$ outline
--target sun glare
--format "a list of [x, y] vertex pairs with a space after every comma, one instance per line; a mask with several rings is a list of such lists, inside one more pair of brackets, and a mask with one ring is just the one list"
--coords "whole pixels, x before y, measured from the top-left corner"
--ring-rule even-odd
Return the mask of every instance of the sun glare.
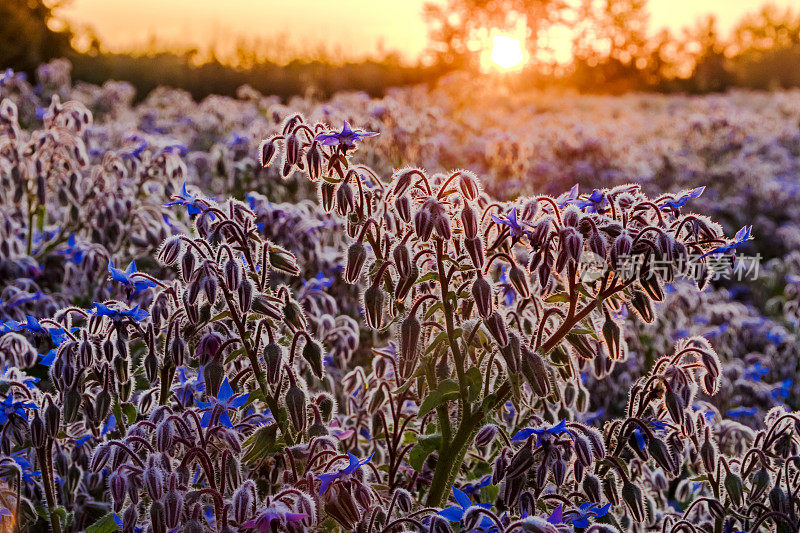
[[507, 70], [518, 68], [523, 64], [524, 60], [523, 44], [520, 39], [505, 35], [493, 37], [490, 58], [493, 63], [502, 69]]

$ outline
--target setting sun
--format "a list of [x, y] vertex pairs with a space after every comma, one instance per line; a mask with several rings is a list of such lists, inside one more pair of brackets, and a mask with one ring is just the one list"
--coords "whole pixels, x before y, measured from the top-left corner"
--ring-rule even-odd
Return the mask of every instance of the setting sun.
[[492, 40], [492, 45], [490, 57], [493, 63], [503, 69], [513, 69], [522, 65], [524, 61], [524, 55], [522, 42], [518, 39], [513, 37], [512, 36], [495, 36]]

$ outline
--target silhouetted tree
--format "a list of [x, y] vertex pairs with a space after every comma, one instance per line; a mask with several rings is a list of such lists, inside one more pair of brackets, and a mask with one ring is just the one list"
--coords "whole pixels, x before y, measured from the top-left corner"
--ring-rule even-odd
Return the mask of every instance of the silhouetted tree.
[[0, 67], [24, 71], [33, 71], [40, 63], [66, 54], [71, 51], [70, 39], [72, 35], [66, 25], [63, 30], [58, 31], [51, 28], [61, 22], [54, 19], [53, 6], [40, 0], [0, 0]]

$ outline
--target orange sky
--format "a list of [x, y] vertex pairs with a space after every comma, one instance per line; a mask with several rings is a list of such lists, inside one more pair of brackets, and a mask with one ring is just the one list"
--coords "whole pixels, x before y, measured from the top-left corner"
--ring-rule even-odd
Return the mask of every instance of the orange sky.
[[[408, 59], [417, 57], [425, 45], [427, 29], [421, 15], [425, 0], [348, 0], [341, 2], [326, 0], [73, 0], [58, 13], [80, 28], [91, 24], [104, 46], [115, 51], [145, 48], [149, 40], [155, 37], [159, 43], [183, 48], [196, 47], [205, 51], [212, 42], [223, 48], [229, 47], [240, 38], [251, 39], [258, 38], [276, 41], [283, 37], [292, 49], [314, 49], [322, 45], [345, 54], [349, 58], [359, 58], [376, 52], [382, 43], [383, 49], [398, 50]], [[674, 29], [691, 24], [701, 15], [716, 13], [722, 31], [726, 32], [741, 15], [758, 7], [761, 0], [649, 0], [652, 28], [667, 26]], [[798, 5], [798, 0], [772, 0], [780, 6]]]

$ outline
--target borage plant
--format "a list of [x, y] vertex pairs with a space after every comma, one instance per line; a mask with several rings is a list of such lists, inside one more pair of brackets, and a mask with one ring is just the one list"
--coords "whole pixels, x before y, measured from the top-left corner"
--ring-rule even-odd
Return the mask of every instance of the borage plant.
[[[378, 453], [386, 454], [387, 486], [426, 489], [428, 506], [443, 507], [458, 476], [481, 474], [493, 459], [492, 483], [501, 482], [499, 505], [509, 511], [520, 505], [527, 515], [536, 512], [534, 501], [573, 505], [570, 499], [549, 493], [548, 487], [561, 487], [559, 494], [571, 493], [565, 483], [594, 503], [563, 512], [565, 523], [606, 515], [599, 490], [583, 491], [579, 483], [596, 473], [606, 475], [609, 503], [619, 504], [612, 469], [619, 471], [630, 520], [645, 521], [641, 490], [618, 457], [627, 441], [641, 456], [644, 441], [657, 461], [678, 473], [665, 444], [639, 417], [669, 413], [674, 438], [694, 437], [694, 418], [688, 414], [696, 381], [713, 394], [719, 375], [718, 359], [708, 345], [680, 347], [675, 361], [662, 370], [670, 376], [652, 377], [640, 392], [633, 391], [630, 419], [611, 425], [604, 435], [574, 418], [588, 409], [588, 394], [581, 380], [590, 371], [600, 378], [628, 356], [619, 313], [628, 308], [646, 323], [654, 320], [654, 302], [663, 300], [665, 283], [686, 276], [702, 289], [709, 280], [708, 258], [728, 252], [749, 238], [749, 229], [728, 242], [717, 224], [702, 216], [681, 213], [686, 202], [702, 193], [702, 188], [649, 200], [635, 184], [580, 195], [577, 187], [559, 197], [535, 196], [500, 205], [483, 194], [478, 179], [467, 171], [431, 176], [418, 169], [397, 170], [387, 185], [369, 169], [350, 162], [351, 150], [363, 135], [346, 125], [341, 132], [325, 133], [323, 125], [308, 126], [296, 115], [286, 122], [282, 135], [262, 143], [262, 164], [269, 164], [284, 141], [283, 175], [299, 170], [318, 183], [321, 205], [347, 218], [350, 238], [343, 278], [350, 283], [362, 283], [363, 321], [383, 339], [398, 338], [378, 351], [370, 375], [357, 368], [353, 374], [369, 392], [368, 403], [348, 408], [354, 416], [361, 410], [371, 417]], [[607, 442], [619, 443], [613, 455], [606, 458]], [[357, 515], [341, 524], [352, 528]], [[474, 442], [483, 452], [469, 451]], [[480, 512], [499, 520], [493, 512]]]

